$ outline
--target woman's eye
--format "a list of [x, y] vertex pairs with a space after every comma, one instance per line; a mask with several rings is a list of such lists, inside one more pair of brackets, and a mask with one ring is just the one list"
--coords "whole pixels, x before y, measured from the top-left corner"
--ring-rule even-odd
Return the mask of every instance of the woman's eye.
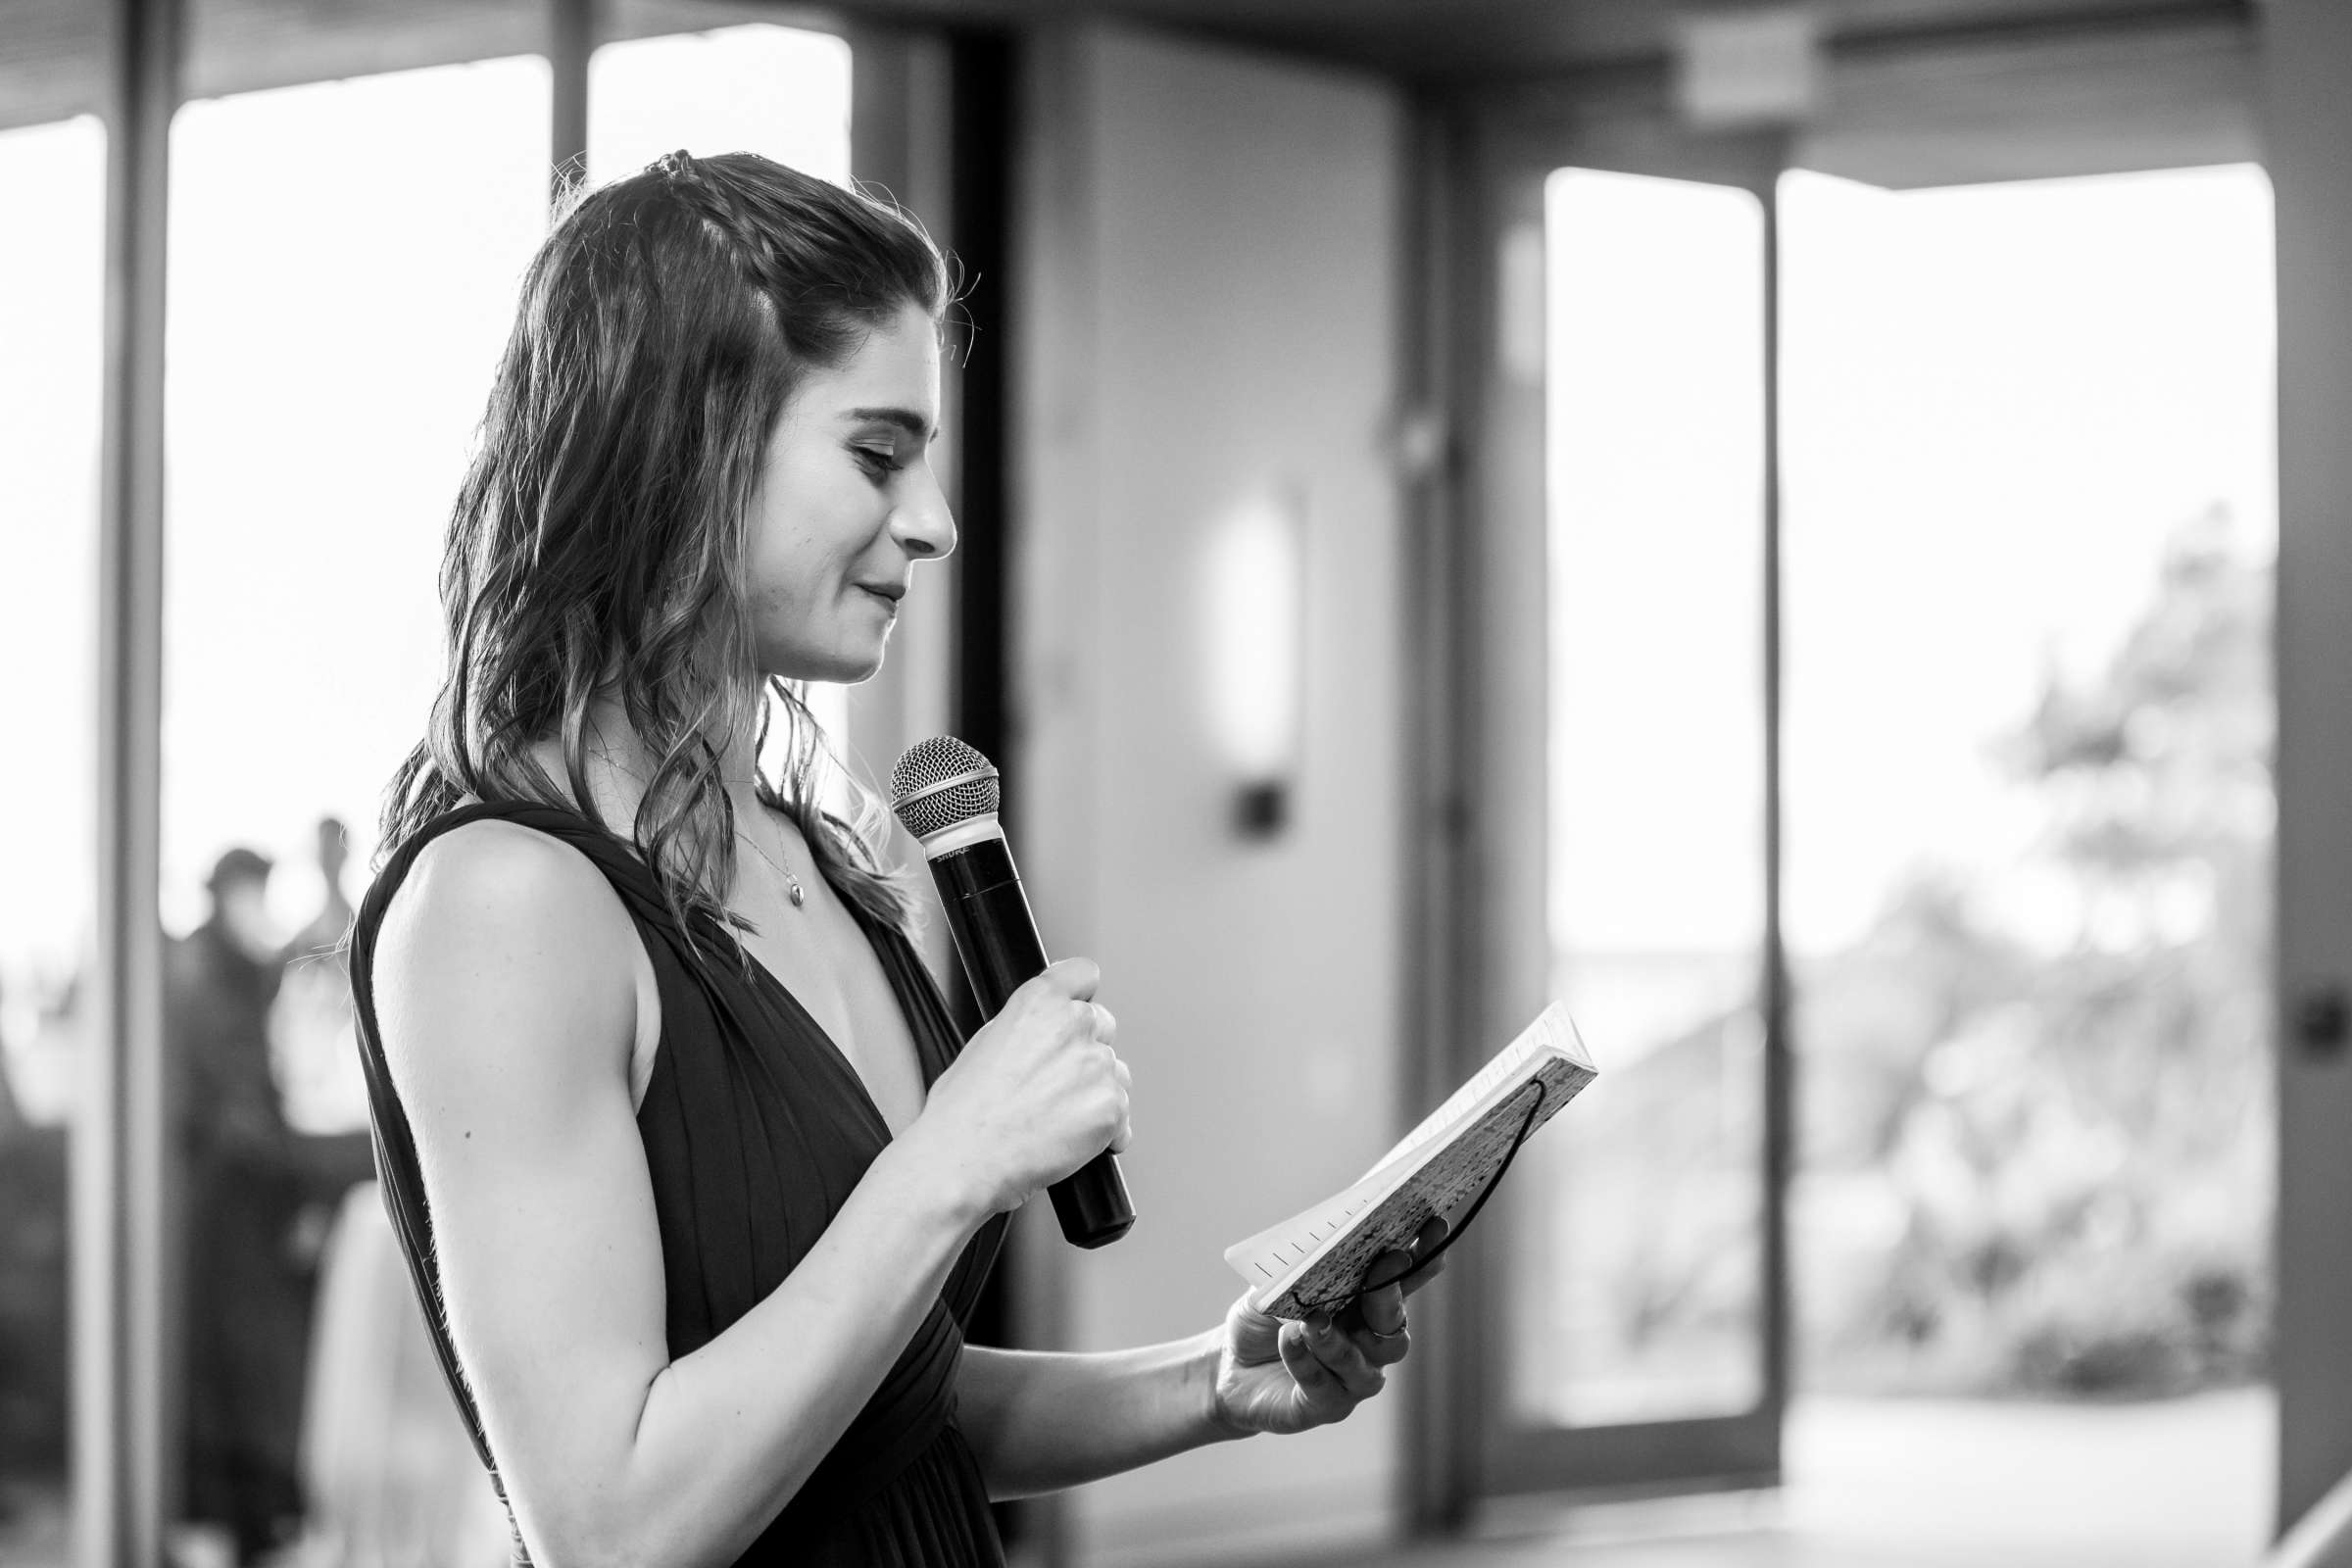
[[880, 478], [895, 470], [897, 466], [895, 450], [880, 450], [864, 447], [852, 447], [853, 455], [872, 477]]

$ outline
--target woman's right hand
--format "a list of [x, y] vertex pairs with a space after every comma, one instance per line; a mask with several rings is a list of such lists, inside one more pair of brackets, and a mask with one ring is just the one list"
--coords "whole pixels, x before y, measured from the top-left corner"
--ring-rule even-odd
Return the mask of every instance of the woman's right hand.
[[1129, 1142], [1129, 1070], [1110, 1049], [1117, 1023], [1108, 1010], [1093, 1001], [1100, 979], [1098, 966], [1085, 958], [1056, 961], [1013, 992], [999, 1014], [973, 1035], [956, 1060], [932, 1084], [924, 1110], [909, 1131], [988, 1213], [1014, 1209], [1040, 1189], [1072, 1173], [1105, 1149], [1122, 1151]]

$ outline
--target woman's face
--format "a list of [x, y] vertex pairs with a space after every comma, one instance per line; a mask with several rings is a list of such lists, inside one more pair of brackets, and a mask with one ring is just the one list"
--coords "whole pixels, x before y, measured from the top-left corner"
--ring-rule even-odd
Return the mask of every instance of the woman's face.
[[808, 373], [772, 434], [753, 511], [749, 585], [761, 674], [839, 682], [860, 681], [876, 672], [915, 561], [946, 556], [956, 543], [955, 525], [927, 455], [938, 424], [940, 370], [936, 333], [931, 318], [911, 304], [872, 334], [842, 367]]

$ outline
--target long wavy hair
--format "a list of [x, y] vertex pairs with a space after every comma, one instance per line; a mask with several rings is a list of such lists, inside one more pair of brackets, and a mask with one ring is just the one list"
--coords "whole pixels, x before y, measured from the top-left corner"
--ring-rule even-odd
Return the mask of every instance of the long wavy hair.
[[[585, 776], [590, 700], [611, 691], [656, 765], [628, 833], [691, 940], [694, 910], [740, 928], [723, 900], [735, 868], [735, 810], [720, 769], [732, 739], [753, 725], [763, 756], [772, 719], [790, 726], [777, 778], [759, 777], [760, 798], [793, 815], [827, 877], [872, 919], [906, 930], [915, 906], [902, 876], [886, 867], [882, 804], [846, 769], [850, 814], [834, 815], [819, 805], [819, 789], [837, 765], [795, 682], [759, 675], [747, 579], [751, 513], [771, 432], [808, 372], [845, 364], [870, 332], [912, 305], [940, 322], [953, 292], [943, 257], [919, 225], [902, 210], [747, 153], [697, 159], [681, 152], [578, 198], [557, 221], [526, 273], [516, 321], [497, 370], [474, 455], [450, 519], [440, 578], [448, 662], [424, 737], [394, 775], [381, 815], [382, 856], [463, 799], [543, 802], [601, 817]], [[533, 743], [560, 735], [570, 801], [530, 755]]]

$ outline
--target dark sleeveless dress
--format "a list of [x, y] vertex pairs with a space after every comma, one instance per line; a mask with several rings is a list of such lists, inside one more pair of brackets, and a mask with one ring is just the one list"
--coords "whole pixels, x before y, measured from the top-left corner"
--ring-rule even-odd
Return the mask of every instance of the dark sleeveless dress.
[[[383, 1057], [372, 1002], [372, 952], [383, 912], [422, 847], [445, 831], [489, 816], [518, 823], [569, 843], [602, 870], [631, 914], [658, 976], [662, 1023], [659, 1049], [636, 1119], [648, 1161], [662, 1249], [669, 1354], [680, 1358], [710, 1341], [776, 1287], [817, 1241], [891, 1134], [848, 1060], [781, 983], [756, 962], [749, 979], [734, 967], [732, 934], [699, 914], [697, 957], [631, 845], [568, 809], [532, 804], [499, 803], [465, 807], [437, 816], [392, 854], [362, 904], [353, 928], [351, 970], [359, 1037], [368, 1086], [376, 1161], [388, 1206], [444, 1371], [477, 1451], [496, 1479], [496, 1467], [440, 1313], [429, 1219], [413, 1137]], [[842, 1568], [996, 1566], [1004, 1561], [979, 1468], [956, 1421], [955, 1381], [967, 1321], [1002, 1239], [1005, 1217], [995, 1217], [968, 1243], [928, 1313], [873, 1396], [792, 1500], [738, 1563]], [[909, 1023], [926, 1086], [954, 1059], [961, 1043], [941, 996], [906, 937], [858, 917]]]

